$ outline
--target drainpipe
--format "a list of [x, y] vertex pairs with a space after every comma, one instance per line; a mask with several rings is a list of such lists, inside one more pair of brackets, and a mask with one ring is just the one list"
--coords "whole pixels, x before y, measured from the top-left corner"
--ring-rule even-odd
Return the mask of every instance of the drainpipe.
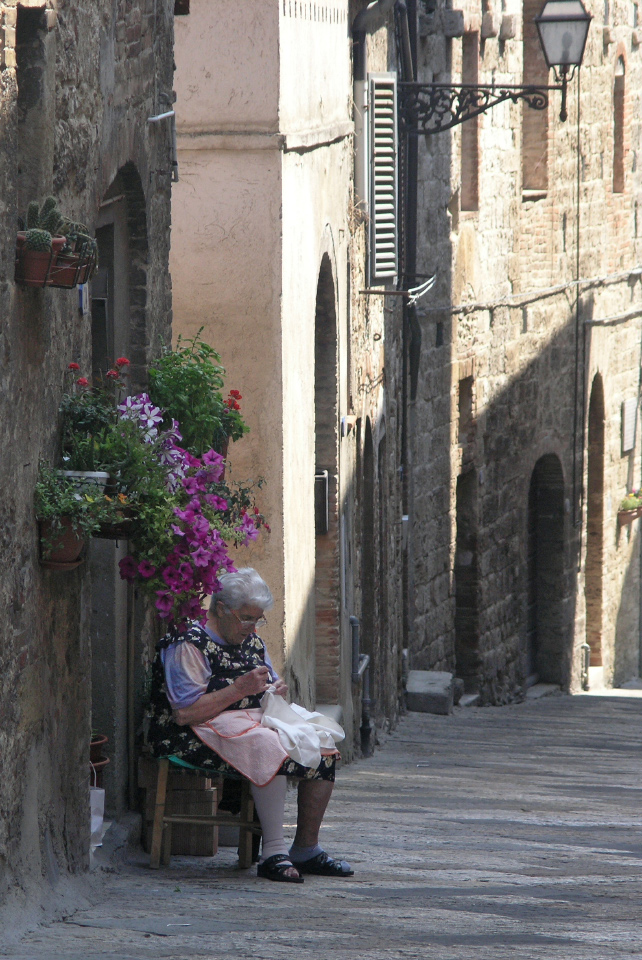
[[349, 618], [352, 636], [352, 683], [356, 684], [363, 679], [362, 694], [362, 711], [360, 732], [361, 736], [361, 750], [364, 757], [371, 756], [373, 752], [372, 741], [371, 707], [370, 690], [370, 655], [360, 653], [360, 623], [358, 617], [353, 616]]

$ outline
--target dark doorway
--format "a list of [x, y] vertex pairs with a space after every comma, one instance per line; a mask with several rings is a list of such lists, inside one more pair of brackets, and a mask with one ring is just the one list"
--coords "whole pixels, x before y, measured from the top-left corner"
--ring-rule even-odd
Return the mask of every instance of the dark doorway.
[[455, 644], [456, 674], [464, 681], [466, 692], [476, 692], [478, 685], [479, 672], [478, 573], [477, 532], [478, 528], [477, 513], [477, 473], [472, 469], [458, 477], [456, 496], [456, 547], [454, 575], [455, 579]]
[[[372, 664], [375, 645], [375, 635], [379, 622], [376, 611], [377, 605], [377, 571], [375, 539], [375, 519], [376, 515], [375, 498], [376, 481], [375, 474], [375, 461], [373, 437], [370, 419], [366, 419], [363, 454], [363, 481], [362, 522], [361, 526], [362, 536], [361, 560], [362, 604], [361, 652], [370, 655]], [[374, 688], [375, 682], [374, 672], [370, 671]]]
[[602, 666], [603, 592], [604, 510], [604, 456], [605, 422], [604, 395], [602, 378], [598, 373], [593, 380], [589, 407], [588, 430], [587, 522], [587, 538], [585, 576], [586, 640], [590, 648], [590, 666]]
[[564, 562], [564, 485], [561, 464], [556, 455], [548, 454], [537, 460], [531, 479], [528, 502], [528, 592], [527, 637], [527, 675], [528, 679], [564, 685], [566, 681], [567, 633], [564, 612], [565, 589]]
[[318, 280], [315, 321], [315, 471], [318, 487], [325, 499], [324, 510], [317, 501], [316, 514], [324, 522], [317, 522], [315, 541], [316, 677], [316, 698], [319, 703], [338, 703], [340, 674], [340, 563], [338, 485], [338, 401], [337, 364], [338, 360], [335, 288], [329, 256], [325, 255], [322, 261]]

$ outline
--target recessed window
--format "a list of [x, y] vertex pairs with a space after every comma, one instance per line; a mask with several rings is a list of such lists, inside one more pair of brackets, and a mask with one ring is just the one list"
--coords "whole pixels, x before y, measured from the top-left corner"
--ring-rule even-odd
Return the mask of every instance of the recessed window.
[[613, 104], [614, 110], [613, 133], [614, 138], [613, 145], [613, 193], [620, 193], [624, 192], [624, 122], [625, 100], [625, 66], [624, 61], [622, 57], [617, 60], [614, 82]]
[[190, 0], [175, 0], [174, 5], [174, 16], [182, 15], [186, 15], [190, 13]]
[[[522, 107], [522, 191], [546, 191], [548, 186], [548, 107], [542, 110], [534, 110], [524, 103]], [[523, 0], [523, 81], [525, 85], [547, 86], [548, 80], [548, 71], [540, 44], [534, 19], [540, 11], [542, 5], [541, 0]]]
[[[464, 123], [461, 127], [461, 211], [477, 211], [479, 207], [479, 118], [475, 116]], [[465, 33], [462, 39], [462, 84], [476, 86], [479, 81], [479, 34], [475, 32]]]

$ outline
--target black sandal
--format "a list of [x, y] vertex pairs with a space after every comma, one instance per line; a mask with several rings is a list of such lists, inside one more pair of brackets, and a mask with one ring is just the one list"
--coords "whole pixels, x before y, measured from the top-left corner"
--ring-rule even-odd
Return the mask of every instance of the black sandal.
[[286, 871], [291, 868], [298, 869], [286, 854], [275, 854], [257, 865], [257, 876], [263, 878], [278, 882], [297, 883], [303, 883], [305, 879], [301, 876], [288, 876]]
[[296, 868], [299, 872], [314, 875], [343, 878], [353, 876], [355, 872], [346, 861], [334, 859], [323, 851], [316, 856], [308, 860], [294, 864]]

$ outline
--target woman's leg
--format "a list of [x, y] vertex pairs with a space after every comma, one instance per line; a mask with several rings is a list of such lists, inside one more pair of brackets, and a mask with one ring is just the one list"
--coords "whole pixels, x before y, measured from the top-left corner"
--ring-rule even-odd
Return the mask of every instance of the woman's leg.
[[[276, 775], [271, 782], [261, 787], [251, 784], [251, 790], [262, 830], [262, 851], [261, 862], [277, 854], [289, 855], [283, 832], [284, 807], [287, 784], [287, 777]], [[292, 868], [288, 875], [297, 876], [297, 871]]]

